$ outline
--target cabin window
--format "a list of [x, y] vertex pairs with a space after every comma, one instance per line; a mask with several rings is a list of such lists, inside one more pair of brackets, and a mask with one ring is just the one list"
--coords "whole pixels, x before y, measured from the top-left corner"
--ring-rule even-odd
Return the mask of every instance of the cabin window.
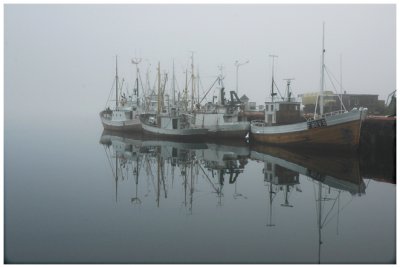
[[267, 104], [266, 106], [266, 111], [270, 110], [269, 109], [269, 106]]
[[267, 171], [272, 171], [272, 167], [271, 163], [267, 163]]
[[274, 107], [275, 106], [271, 105], [271, 111], [273, 111]]

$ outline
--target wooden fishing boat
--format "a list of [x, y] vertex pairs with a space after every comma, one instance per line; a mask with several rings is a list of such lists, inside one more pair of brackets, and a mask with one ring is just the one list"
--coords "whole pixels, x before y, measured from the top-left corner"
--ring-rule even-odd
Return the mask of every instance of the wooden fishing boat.
[[[251, 137], [254, 141], [269, 144], [294, 145], [301, 145], [308, 146], [312, 145], [327, 146], [344, 146], [353, 149], [359, 145], [360, 135], [361, 123], [365, 118], [367, 110], [364, 108], [359, 108], [347, 112], [343, 111], [324, 115], [320, 118], [292, 124], [279, 124], [279, 122], [273, 125], [268, 122], [262, 121], [251, 121]], [[274, 103], [274, 105], [279, 105], [279, 103]]]
[[300, 108], [300, 102], [291, 101], [290, 84], [291, 79], [287, 79], [287, 94], [283, 101], [274, 101], [275, 92], [274, 91], [274, 77], [272, 74], [271, 102], [265, 102], [265, 121], [260, 121], [256, 120], [251, 122], [250, 136], [253, 141], [263, 143], [280, 145], [315, 146], [322, 148], [326, 148], [331, 147], [337, 149], [341, 148], [354, 150], [359, 146], [360, 137], [361, 123], [366, 118], [367, 112], [367, 108], [358, 108], [348, 111], [343, 106], [342, 110], [324, 114], [323, 110], [324, 106], [324, 55], [325, 52], [323, 40], [322, 59], [321, 93], [318, 97], [320, 110], [319, 114], [315, 111], [313, 118], [306, 119], [301, 115]]

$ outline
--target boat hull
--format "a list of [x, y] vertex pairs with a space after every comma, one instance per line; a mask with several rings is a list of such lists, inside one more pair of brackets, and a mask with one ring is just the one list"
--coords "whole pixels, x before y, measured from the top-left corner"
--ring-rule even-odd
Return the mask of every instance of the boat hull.
[[153, 126], [149, 124], [146, 123], [146, 116], [148, 115], [142, 114], [144, 115], [140, 115], [143, 131], [151, 135], [169, 138], [174, 139], [184, 139], [205, 138], [208, 132], [208, 129], [204, 128], [188, 128], [174, 129], [162, 128], [157, 126]]
[[359, 144], [360, 125], [360, 121], [353, 121], [345, 123], [339, 125], [329, 126], [322, 128], [308, 129], [308, 130], [292, 132], [288, 133], [272, 134], [259, 134], [251, 133], [251, 137], [255, 140], [254, 141], [271, 144], [299, 144], [310, 145], [308, 144], [325, 145], [329, 144], [336, 145], [346, 145], [355, 146]]
[[187, 137], [198, 136], [205, 136], [209, 130], [205, 129], [180, 129], [176, 130], [164, 129], [143, 124], [142, 127], [144, 131], [150, 134], [151, 134], [175, 137], [182, 137], [189, 136]]
[[239, 121], [236, 113], [231, 114], [227, 114], [225, 110], [222, 112], [211, 113], [203, 112], [196, 112], [194, 115], [194, 123], [196, 127], [203, 128], [208, 128], [208, 137], [219, 138], [217, 137], [226, 138], [244, 138], [246, 134], [250, 131], [250, 122], [246, 121]]
[[239, 123], [226, 124], [215, 127], [209, 127], [208, 134], [208, 136], [212, 137], [225, 138], [245, 138], [246, 134], [249, 133], [250, 129], [250, 123], [248, 122], [237, 122]]
[[128, 120], [122, 121], [116, 121], [108, 120], [103, 117], [101, 117], [102, 124], [104, 128], [104, 129], [108, 130], [119, 131], [141, 131], [142, 129], [141, 123], [139, 119]]
[[327, 147], [353, 149], [357, 148], [359, 144], [361, 124], [363, 116], [366, 111], [354, 111], [347, 114], [336, 115], [326, 118], [326, 125], [309, 129], [308, 122], [304, 122], [300, 123], [282, 126], [259, 126], [251, 124], [251, 140], [257, 142], [267, 144], [303, 146], [315, 146], [323, 148], [329, 148]]

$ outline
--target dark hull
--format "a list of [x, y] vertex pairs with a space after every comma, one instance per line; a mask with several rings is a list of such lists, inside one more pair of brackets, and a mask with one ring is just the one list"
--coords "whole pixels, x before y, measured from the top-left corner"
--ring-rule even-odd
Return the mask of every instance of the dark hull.
[[[336, 154], [317, 152], [306, 150], [295, 150], [277, 147], [276, 146], [254, 145], [252, 148], [252, 159], [263, 161], [263, 154], [279, 158], [302, 167], [297, 171], [316, 180], [332, 186], [335, 188], [345, 187], [343, 189], [355, 194], [361, 194], [365, 193], [365, 185], [361, 175], [359, 158], [357, 153], [349, 154]], [[254, 152], [260, 153], [255, 155]]]
[[237, 131], [224, 131], [218, 132], [220, 131], [213, 132], [209, 131], [206, 135], [210, 138], [225, 139], [242, 139], [244, 140], [248, 132], [249, 134], [249, 130], [239, 130]]
[[335, 149], [345, 149], [354, 150], [358, 148], [360, 135], [360, 120], [356, 120], [349, 122], [326, 127], [316, 128], [299, 131], [285, 133], [271, 134], [259, 134], [251, 133], [251, 140], [257, 142], [268, 144], [302, 147], [318, 147], [326, 149], [330, 148]]

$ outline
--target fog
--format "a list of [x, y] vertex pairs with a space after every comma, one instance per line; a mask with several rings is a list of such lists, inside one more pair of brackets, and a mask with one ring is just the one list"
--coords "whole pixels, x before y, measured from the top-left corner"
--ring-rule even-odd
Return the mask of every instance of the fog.
[[[395, 88], [396, 80], [395, 19], [396, 5], [243, 5], [31, 5], [17, 5], [7, 4], [4, 8], [4, 27], [5, 115], [6, 123], [16, 119], [28, 119], [37, 116], [42, 120], [68, 116], [72, 121], [77, 116], [93, 116], [103, 109], [111, 88], [115, 74], [115, 56], [118, 55], [120, 77], [125, 79], [124, 87], [132, 88], [135, 77], [131, 58], [143, 58], [140, 67], [143, 82], [148, 69], [151, 86], [154, 82], [157, 62], [161, 63], [161, 70], [172, 77], [172, 62], [174, 61], [179, 90], [183, 88], [185, 69], [190, 70], [190, 57], [193, 50], [195, 71], [199, 70], [202, 92], [208, 89], [219, 73], [219, 66], [223, 66], [226, 90], [234, 90], [236, 86], [236, 72], [235, 61], [243, 62], [249, 60], [248, 64], [239, 67], [239, 97], [244, 94], [261, 105], [267, 98], [270, 88], [272, 62], [269, 54], [279, 55], [275, 62], [275, 76], [279, 89], [283, 93], [285, 86], [284, 78], [295, 78], [292, 84], [293, 95], [320, 90], [320, 67], [322, 43], [322, 26], [325, 21], [325, 62], [328, 69], [339, 81], [342, 75], [342, 86], [347, 93], [362, 94], [379, 94], [379, 98], [385, 100]], [[339, 91], [339, 85], [334, 88], [328, 80], [325, 89]]]

